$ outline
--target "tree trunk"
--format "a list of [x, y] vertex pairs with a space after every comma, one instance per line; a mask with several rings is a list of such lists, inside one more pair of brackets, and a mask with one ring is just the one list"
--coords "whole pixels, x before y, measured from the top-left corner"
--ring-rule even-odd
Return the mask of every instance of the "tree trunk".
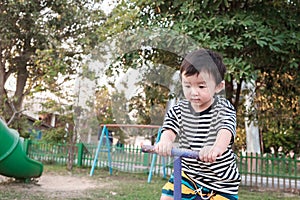
[[12, 116], [12, 110], [8, 101], [8, 96], [4, 86], [6, 82], [6, 76], [5, 78], [6, 73], [5, 72], [5, 68], [2, 62], [1, 61], [0, 72], [0, 118], [6, 122], [8, 121], [10, 116]]
[[226, 98], [230, 101], [232, 105], [234, 105], [233, 100], [233, 83], [232, 78], [231, 76], [231, 81], [227, 82], [229, 81], [226, 81], [225, 86]]
[[77, 133], [75, 129], [74, 125], [69, 124], [65, 126], [67, 126], [68, 134], [68, 140], [69, 138], [68, 145], [68, 157], [67, 166], [67, 170], [71, 171], [73, 169], [74, 161], [75, 149], [77, 138]]
[[20, 111], [22, 106], [22, 104], [24, 97], [24, 88], [25, 88], [28, 76], [27, 66], [26, 62], [28, 61], [25, 59], [21, 61], [23, 62], [19, 62], [20, 65], [19, 65], [17, 73], [17, 81], [16, 90], [14, 96], [14, 104], [16, 111]]

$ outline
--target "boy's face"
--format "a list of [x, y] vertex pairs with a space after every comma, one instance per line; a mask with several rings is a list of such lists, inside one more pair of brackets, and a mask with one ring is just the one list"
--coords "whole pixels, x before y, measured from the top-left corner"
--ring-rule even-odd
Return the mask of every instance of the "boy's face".
[[223, 82], [221, 83], [217, 86], [215, 82], [214, 77], [206, 72], [200, 72], [198, 76], [197, 74], [190, 76], [186, 76], [184, 72], [182, 75], [182, 82], [183, 92], [186, 99], [191, 102], [192, 107], [193, 107], [196, 112], [200, 112], [206, 110], [213, 102], [213, 97], [215, 93], [220, 91], [223, 87]]

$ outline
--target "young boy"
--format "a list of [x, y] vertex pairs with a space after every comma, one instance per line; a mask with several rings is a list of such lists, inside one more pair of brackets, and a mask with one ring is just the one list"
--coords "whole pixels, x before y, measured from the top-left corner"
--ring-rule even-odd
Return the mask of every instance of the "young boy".
[[[171, 155], [171, 149], [176, 137], [179, 137], [179, 148], [183, 148], [192, 150], [199, 151], [199, 159], [182, 158], [182, 199], [195, 199], [197, 195], [204, 199], [238, 199], [238, 189], [240, 181], [240, 177], [235, 160], [235, 155], [231, 148], [236, 134], [236, 115], [234, 107], [224, 98], [215, 95], [225, 89], [224, 76], [226, 69], [221, 57], [216, 53], [210, 50], [201, 49], [188, 54], [183, 60], [180, 71], [180, 76], [182, 83], [183, 92], [186, 99], [180, 101], [168, 111], [163, 124], [163, 131], [160, 141], [155, 145], [154, 149], [159, 155], [166, 156]], [[173, 174], [162, 190], [161, 200], [172, 200], [174, 191]]]

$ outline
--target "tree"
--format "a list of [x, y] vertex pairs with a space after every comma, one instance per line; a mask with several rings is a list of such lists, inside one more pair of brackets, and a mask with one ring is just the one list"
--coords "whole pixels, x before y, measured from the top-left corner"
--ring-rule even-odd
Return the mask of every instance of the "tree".
[[283, 153], [287, 154], [291, 149], [298, 154], [300, 151], [300, 130], [299, 132], [300, 123], [299, 112], [300, 108], [299, 101], [300, 92], [299, 88], [300, 82], [299, 73], [297, 73], [293, 70], [287, 70], [285, 73], [281, 70], [270, 70], [264, 74], [258, 82], [257, 96], [256, 101], [258, 107], [259, 125], [262, 131], [265, 152], [271, 152], [270, 148], [274, 148], [276, 155], [278, 149], [282, 148]]
[[[197, 42], [199, 46], [215, 50], [221, 53], [224, 57], [228, 70], [228, 74], [226, 78], [226, 95], [235, 107], [238, 112], [238, 125], [243, 126], [244, 117], [254, 118], [256, 116], [261, 120], [260, 124], [269, 122], [260, 116], [261, 112], [255, 113], [246, 111], [243, 105], [243, 93], [248, 91], [243, 91], [243, 84], [254, 82], [256, 83], [255, 87], [266, 84], [264, 76], [281, 76], [276, 79], [277, 80], [296, 72], [299, 68], [300, 54], [300, 37], [299, 18], [300, 6], [298, 1], [287, 1], [283, 0], [269, 1], [252, 0], [250, 1], [243, 0], [229, 1], [225, 0], [209, 1], [208, 0], [202, 1], [165, 1], [161, 0], [153, 2], [148, 0], [140, 1], [133, 0], [129, 1], [122, 1], [112, 13], [111, 18], [107, 20], [101, 28], [100, 33], [105, 37], [112, 36], [125, 30], [133, 30], [143, 26], [152, 29], [156, 27], [167, 29], [192, 38]], [[299, 90], [294, 90], [291, 95], [290, 101], [294, 106], [285, 108], [294, 115], [299, 111]], [[287, 128], [295, 133], [299, 128], [299, 119], [295, 117], [293, 120], [295, 123], [289, 124]], [[132, 57], [122, 56], [123, 62], [128, 63]], [[293, 79], [296, 85], [299, 83], [299, 78], [297, 74]], [[163, 60], [165, 53], [157, 54], [160, 60]], [[277, 96], [278, 92], [270, 91], [273, 95]], [[262, 95], [266, 92], [264, 90], [258, 95]], [[283, 102], [281, 98], [278, 98], [279, 102]], [[285, 126], [282, 122], [279, 127]], [[278, 122], [282, 119], [279, 115]], [[243, 137], [239, 141], [245, 141]], [[295, 144], [287, 148], [293, 148]], [[145, 34], [145, 38], [150, 37]], [[266, 99], [270, 102], [270, 97]]]
[[[63, 83], [71, 79], [71, 75], [76, 74], [77, 70], [82, 64], [83, 55], [88, 53], [91, 47], [97, 44], [98, 38], [95, 31], [103, 19], [104, 15], [102, 11], [94, 4], [87, 0], [81, 1], [65, 1], [61, 0], [57, 1], [39, 1], [35, 0], [23, 1], [17, 1], [5, 0], [0, 3], [0, 46], [1, 50], [0, 65], [0, 116], [9, 123], [15, 124], [14, 127], [18, 129], [18, 122], [17, 118], [22, 111], [22, 103], [25, 97], [39, 91], [52, 91], [55, 95], [67, 98], [66, 92], [63, 88]], [[15, 88], [8, 88], [7, 83], [12, 77], [16, 79], [16, 84]]]

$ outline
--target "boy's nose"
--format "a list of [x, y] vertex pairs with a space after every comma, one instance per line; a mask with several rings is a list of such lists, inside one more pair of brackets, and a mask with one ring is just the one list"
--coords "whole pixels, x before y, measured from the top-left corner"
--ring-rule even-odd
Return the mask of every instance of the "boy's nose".
[[194, 95], [199, 95], [199, 92], [197, 88], [192, 87], [191, 90], [191, 94]]

